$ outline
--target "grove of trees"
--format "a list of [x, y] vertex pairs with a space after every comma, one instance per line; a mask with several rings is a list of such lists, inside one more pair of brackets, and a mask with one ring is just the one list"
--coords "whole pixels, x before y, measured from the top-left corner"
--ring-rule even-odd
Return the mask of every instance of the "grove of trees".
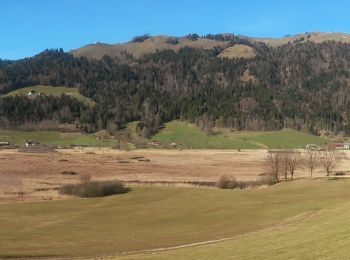
[[266, 160], [269, 171], [269, 174], [271, 174], [277, 182], [283, 177], [285, 181], [289, 181], [288, 177], [290, 174], [290, 179], [293, 181], [296, 170], [304, 169], [309, 171], [311, 180], [313, 177], [313, 175], [316, 169], [322, 168], [326, 174], [327, 179], [329, 179], [331, 173], [337, 165], [339, 158], [339, 153], [335, 150], [323, 150], [325, 151], [307, 150], [302, 153], [296, 150], [273, 150], [268, 152]]

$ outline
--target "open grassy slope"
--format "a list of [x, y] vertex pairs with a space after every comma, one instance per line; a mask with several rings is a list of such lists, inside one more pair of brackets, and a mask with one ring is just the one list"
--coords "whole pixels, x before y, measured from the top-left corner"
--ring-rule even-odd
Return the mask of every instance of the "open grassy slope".
[[[256, 236], [254, 240], [244, 239], [242, 244], [235, 241], [204, 247], [205, 252], [198, 248], [167, 252], [159, 255], [160, 260], [166, 257], [185, 259], [220, 259], [236, 254], [240, 256], [246, 253], [257, 256], [266, 250], [271, 256], [281, 254], [293, 254], [284, 250], [290, 245], [295, 249], [300, 244], [299, 239], [306, 242], [301, 249], [305, 250], [309, 246], [315, 250], [315, 245], [327, 245], [331, 235], [335, 235], [331, 241], [338, 239], [338, 249], [348, 241], [349, 221], [350, 212], [348, 207], [340, 214], [338, 208], [349, 205], [345, 198], [350, 196], [350, 181], [295, 181], [266, 188], [247, 190], [224, 190], [200, 188], [135, 187], [130, 193], [97, 199], [75, 199], [63, 201], [51, 201], [32, 203], [8, 204], [0, 204], [0, 258], [20, 256], [63, 256], [110, 255], [122, 252], [174, 246], [239, 235], [261, 230], [279, 224], [291, 223], [295, 217], [305, 214], [312, 214], [320, 212], [320, 217], [306, 219], [304, 224], [289, 227], [292, 233], [281, 233], [282, 237], [272, 231], [267, 238]], [[135, 255], [132, 259], [146, 259], [149, 255]], [[287, 239], [289, 234], [295, 239]], [[316, 223], [323, 224], [316, 227]], [[326, 247], [319, 249], [325, 251]], [[152, 255], [149, 259], [157, 257]], [[343, 230], [339, 229], [342, 224]]]
[[173, 38], [174, 37], [164, 36], [155, 36], [148, 39], [143, 42], [132, 42], [117, 44], [105, 44], [101, 43], [91, 44], [87, 45], [73, 51], [72, 52], [74, 56], [81, 57], [81, 56], [90, 58], [101, 59], [104, 55], [115, 56], [120, 56], [122, 52], [126, 52], [131, 53], [134, 57], [138, 58], [146, 54], [154, 53], [158, 50], [171, 49], [175, 51], [181, 48], [186, 46], [195, 48], [199, 48], [210, 49], [216, 46], [224, 46], [229, 42], [225, 42], [207, 39], [200, 39], [193, 41], [184, 37], [177, 38], [179, 43], [173, 44], [167, 42], [169, 38]]
[[164, 128], [157, 134], [152, 139], [167, 143], [176, 142], [185, 148], [189, 148], [200, 149], [204, 148], [219, 149], [247, 149], [270, 148], [304, 148], [306, 144], [311, 143], [320, 144], [324, 144], [328, 142], [327, 139], [314, 136], [306, 133], [293, 130], [274, 131], [266, 132], [233, 132], [224, 128], [214, 129], [215, 134], [210, 136], [207, 135], [197, 127], [195, 125], [180, 121], [171, 121], [173, 122], [166, 123]]
[[227, 48], [222, 51], [219, 55], [219, 57], [224, 58], [248, 58], [246, 59], [252, 58], [256, 56], [254, 49], [248, 46], [240, 44], [236, 44], [236, 45]]
[[341, 42], [350, 43], [350, 35], [345, 33], [337, 32], [313, 32], [309, 33], [305, 33], [294, 35], [288, 36], [281, 38], [248, 38], [254, 41], [262, 42], [266, 43], [270, 46], [272, 47], [276, 47], [280, 46], [284, 44], [292, 43], [296, 41], [299, 42], [305, 42], [309, 41], [317, 43], [321, 43], [327, 41], [337, 41]]
[[0, 140], [5, 140], [11, 143], [23, 146], [26, 140], [30, 140], [40, 142], [41, 145], [54, 146], [68, 146], [73, 145], [96, 146], [111, 147], [116, 145], [117, 140], [113, 139], [101, 140], [96, 139], [97, 136], [93, 134], [69, 133], [62, 133], [54, 131], [31, 131], [27, 132], [19, 131], [12, 131], [0, 130]]
[[69, 95], [73, 97], [90, 105], [95, 105], [95, 102], [88, 98], [80, 94], [79, 93], [77, 88], [62, 87], [58, 87], [46, 86], [39, 85], [37, 86], [33, 86], [29, 87], [21, 88], [6, 94], [5, 96], [24, 95], [33, 90], [39, 93], [39, 92], [43, 94], [55, 96], [61, 96], [62, 94]]
[[349, 259], [350, 251], [350, 238], [348, 234], [350, 233], [350, 202], [345, 198], [340, 198], [339, 203], [332, 203], [325, 207], [321, 207], [311, 216], [291, 224], [282, 225], [278, 228], [268, 231], [252, 235], [217, 243], [162, 252], [152, 253], [144, 253], [127, 256], [117, 259], [205, 259], [311, 259]]
[[[325, 138], [318, 137], [305, 133], [292, 130], [275, 131], [267, 132], [233, 132], [229, 129], [223, 128], [218, 128], [214, 129], [214, 134], [209, 136], [193, 124], [175, 120], [166, 124], [152, 139], [159, 141], [163, 144], [170, 147], [170, 143], [176, 142], [180, 148], [189, 149], [257, 149], [280, 148], [304, 148], [307, 143], [321, 144], [331, 141]], [[76, 145], [112, 147], [116, 145], [118, 138], [123, 144], [123, 146], [134, 147], [133, 142], [136, 146], [140, 145], [143, 146], [147, 145], [147, 141], [136, 134], [135, 130], [137, 122], [133, 122], [128, 124], [126, 128], [120, 132], [115, 139], [108, 138], [105, 140], [97, 140], [98, 135], [94, 134], [68, 133], [62, 133], [55, 131], [12, 131], [0, 130], [0, 140], [5, 140], [18, 145], [23, 145], [26, 140], [30, 140], [37, 141], [44, 145], [51, 146], [56, 146], [60, 145], [65, 146]]]
[[[113, 57], [120, 56], [122, 52], [126, 52], [130, 53], [137, 58], [150, 53], [154, 53], [158, 50], [168, 49], [177, 50], [186, 46], [197, 48], [211, 49], [216, 46], [226, 47], [229, 42], [206, 39], [201, 38], [195, 41], [190, 40], [185, 37], [177, 37], [178, 43], [176, 44], [172, 44], [167, 42], [169, 38], [173, 38], [175, 37], [161, 35], [151, 37], [143, 42], [131, 42], [114, 44], [96, 43], [87, 45], [72, 51], [73, 55], [79, 57], [83, 56], [89, 58], [101, 59], [105, 54]], [[343, 33], [318, 32], [306, 33], [289, 36], [281, 38], [261, 38], [240, 36], [252, 42], [264, 42], [270, 46], [275, 47], [290, 43], [311, 41], [318, 43], [333, 40], [333, 41], [350, 42], [350, 35]], [[242, 45], [238, 49], [237, 47], [224, 49], [221, 55], [229, 57], [247, 57], [247, 53], [250, 56], [255, 53], [246, 46]]]

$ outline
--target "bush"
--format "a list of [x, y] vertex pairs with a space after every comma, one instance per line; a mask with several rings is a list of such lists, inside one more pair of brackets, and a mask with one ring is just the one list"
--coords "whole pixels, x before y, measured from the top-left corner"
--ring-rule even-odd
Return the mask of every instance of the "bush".
[[78, 172], [70, 171], [64, 171], [60, 173], [63, 175], [76, 175], [77, 173]]
[[126, 193], [130, 190], [124, 186], [121, 182], [114, 180], [112, 181], [88, 181], [77, 184], [73, 184], [62, 186], [59, 191], [60, 194], [71, 195], [79, 197], [87, 198], [94, 197], [101, 197]]
[[277, 183], [277, 182], [276, 178], [272, 175], [266, 175], [255, 181], [238, 181], [233, 177], [229, 177], [225, 175], [218, 180], [217, 187], [221, 189], [241, 189], [252, 188], [264, 185], [272, 185]]
[[223, 189], [233, 189], [237, 188], [238, 184], [238, 183], [234, 177], [229, 177], [225, 175], [219, 179], [218, 185], [217, 183], [218, 188]]
[[259, 185], [256, 186], [265, 185], [273, 185], [277, 183], [278, 182], [275, 176], [270, 174], [267, 174], [263, 176], [258, 180], [255, 182]]
[[348, 175], [344, 172], [338, 171], [340, 172], [336, 172], [335, 175], [336, 176], [343, 176]]

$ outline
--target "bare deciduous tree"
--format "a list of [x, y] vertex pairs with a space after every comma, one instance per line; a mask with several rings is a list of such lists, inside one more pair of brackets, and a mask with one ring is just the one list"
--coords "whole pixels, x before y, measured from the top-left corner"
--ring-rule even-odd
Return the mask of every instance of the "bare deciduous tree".
[[304, 156], [304, 163], [305, 167], [309, 170], [310, 174], [310, 178], [312, 179], [313, 178], [313, 174], [314, 170], [318, 167], [320, 162], [319, 161], [319, 151], [307, 150]]
[[287, 153], [286, 154], [286, 162], [288, 171], [291, 175], [292, 180], [294, 179], [294, 175], [295, 171], [303, 165], [303, 160], [300, 154], [300, 152], [295, 151], [291, 151]]
[[329, 150], [322, 152], [322, 154], [320, 162], [326, 172], [327, 179], [329, 179], [330, 172], [336, 167], [337, 161], [337, 155], [335, 150]]
[[281, 162], [282, 161], [282, 157], [280, 152], [272, 151], [270, 151], [268, 152], [267, 161], [272, 174], [276, 180], [277, 183], [278, 181], [279, 174]]
[[287, 151], [283, 151], [283, 153], [281, 153], [281, 170], [283, 173], [285, 180], [286, 182], [288, 179], [288, 157], [289, 152]]

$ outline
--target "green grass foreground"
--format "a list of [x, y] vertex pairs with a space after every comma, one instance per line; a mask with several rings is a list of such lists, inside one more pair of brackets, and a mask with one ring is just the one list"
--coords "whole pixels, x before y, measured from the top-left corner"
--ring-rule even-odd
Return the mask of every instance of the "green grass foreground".
[[40, 142], [41, 145], [52, 146], [56, 147], [59, 146], [69, 146], [74, 145], [94, 147], [112, 147], [116, 145], [117, 141], [116, 139], [98, 140], [96, 135], [92, 134], [70, 133], [62, 133], [55, 131], [30, 131], [26, 132], [22, 131], [10, 131], [0, 130], [0, 140], [5, 140], [15, 144], [23, 146], [26, 140], [30, 140]]
[[54, 96], [60, 96], [63, 94], [68, 95], [75, 98], [80, 101], [81, 101], [90, 106], [94, 106], [95, 102], [89, 98], [86, 97], [80, 94], [79, 93], [77, 88], [63, 87], [59, 87], [45, 86], [39, 85], [37, 86], [32, 86], [19, 89], [15, 90], [4, 95], [4, 97], [9, 96], [21, 95], [25, 95], [29, 92], [33, 90], [37, 92], [38, 93]]
[[263, 234], [222, 243], [165, 252], [125, 256], [126, 259], [185, 259], [274, 258], [286, 259], [290, 257], [317, 256], [337, 256], [341, 257], [349, 254], [350, 210], [348, 199], [350, 195], [350, 182], [345, 180], [333, 181], [316, 180], [312, 181], [305, 180], [278, 184], [270, 187], [247, 190], [226, 190], [197, 188], [134, 187], [130, 193], [102, 198], [88, 199], [74, 199], [63, 201], [49, 201], [32, 203], [4, 204], [0, 205], [0, 258], [12, 257], [46, 256], [105, 256], [116, 255], [121, 252], [167, 247], [235, 236], [257, 231], [279, 224], [288, 223], [301, 214], [320, 213], [312, 217], [306, 218], [303, 222]]
[[141, 259], [222, 259], [303, 259], [307, 260], [318, 259], [349, 259], [350, 251], [350, 202], [345, 196], [337, 201], [330, 202], [327, 206], [321, 206], [312, 216], [290, 224], [282, 225], [275, 229], [222, 242], [161, 252], [154, 252], [134, 254], [127, 256], [110, 258], [114, 259], [132, 260]]
[[305, 148], [305, 145], [310, 143], [319, 145], [326, 144], [329, 140], [306, 133], [293, 130], [272, 131], [266, 132], [231, 132], [230, 129], [220, 128], [216, 129], [215, 134], [209, 136], [194, 125], [181, 121], [176, 120], [165, 124], [164, 128], [151, 139], [167, 143], [178, 142], [183, 148], [204, 149], [244, 149], [291, 148], [289, 149]]

